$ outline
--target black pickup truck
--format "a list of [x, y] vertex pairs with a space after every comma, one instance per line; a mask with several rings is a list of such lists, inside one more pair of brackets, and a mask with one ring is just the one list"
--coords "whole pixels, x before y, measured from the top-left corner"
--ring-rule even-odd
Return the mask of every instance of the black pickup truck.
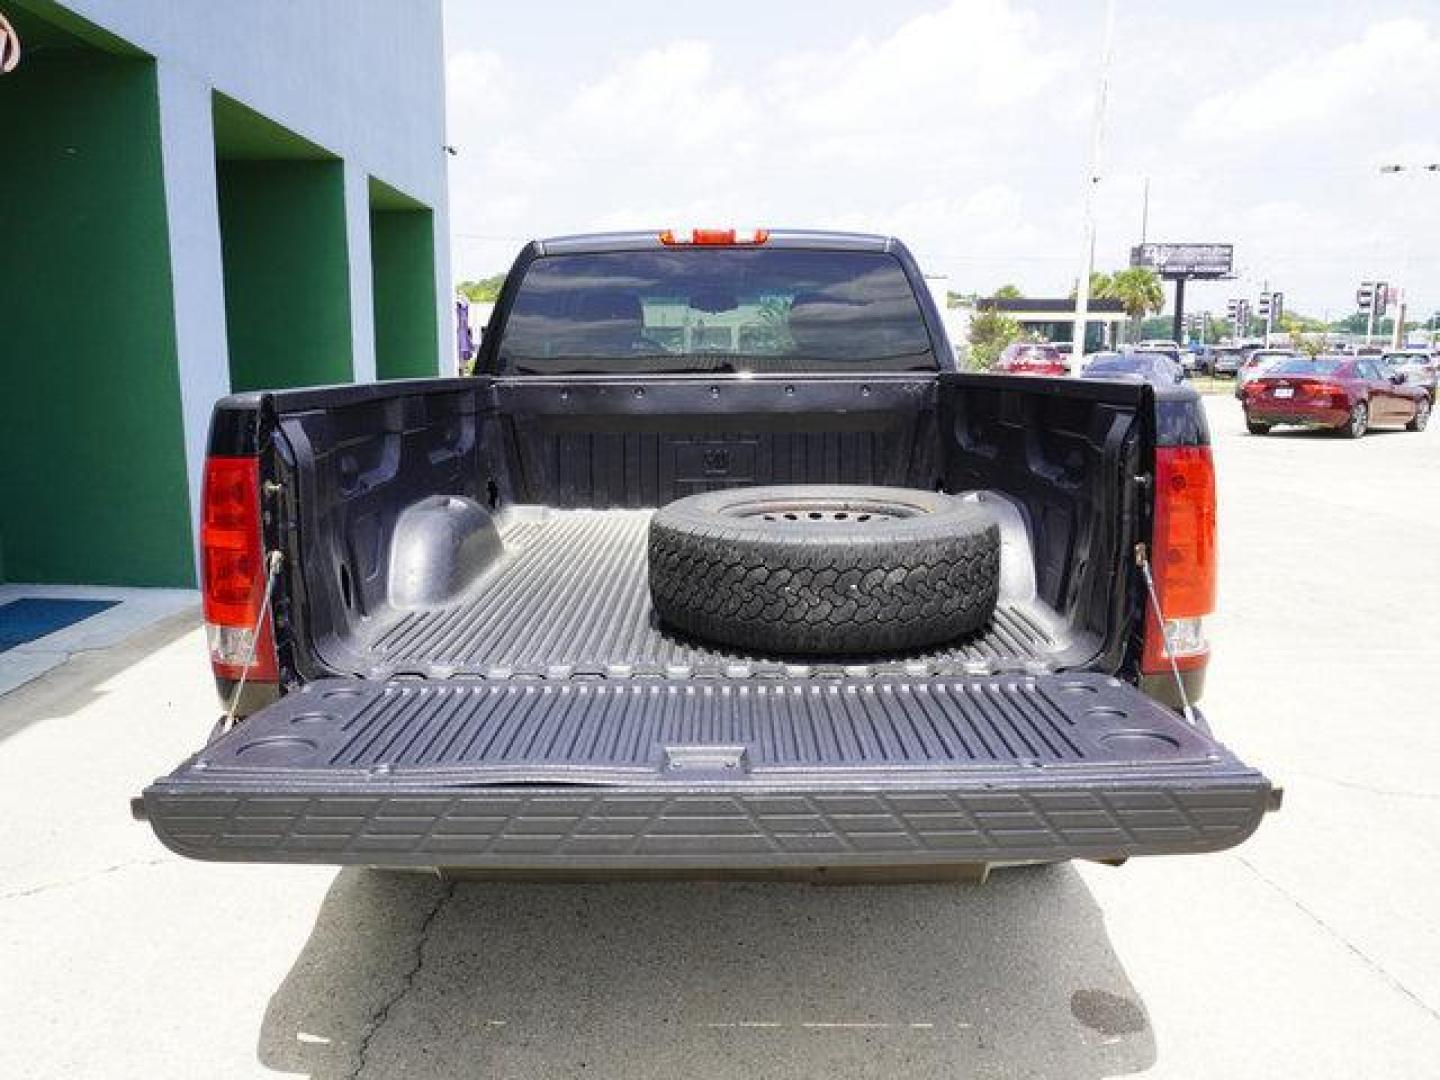
[[[147, 787], [133, 806], [172, 850], [199, 859], [457, 868], [507, 874], [847, 873], [1215, 851], [1244, 842], [1279, 798], [1269, 781], [1215, 740], [1198, 709], [1215, 588], [1214, 479], [1204, 414], [1189, 388], [957, 372], [941, 321], [911, 254], [893, 238], [823, 232], [699, 231], [566, 237], [528, 244], [508, 276], [471, 377], [242, 394], [218, 402], [212, 420], [202, 521], [204, 617], [224, 715], [196, 755]], [[945, 642], [886, 649], [778, 648], [769, 634], [721, 643], [677, 629], [656, 615], [647, 568], [652, 516], [682, 497], [765, 486], [865, 485], [982, 507], [998, 540], [998, 576], [983, 625]], [[724, 607], [718, 585], [689, 590]]]

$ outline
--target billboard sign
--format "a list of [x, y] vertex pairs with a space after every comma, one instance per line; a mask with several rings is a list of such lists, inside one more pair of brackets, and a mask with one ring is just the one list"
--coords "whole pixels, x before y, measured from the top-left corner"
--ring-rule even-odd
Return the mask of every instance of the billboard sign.
[[1192, 244], [1146, 243], [1131, 248], [1131, 265], [1152, 268], [1163, 277], [1192, 277], [1219, 278], [1231, 276], [1233, 268], [1233, 244]]

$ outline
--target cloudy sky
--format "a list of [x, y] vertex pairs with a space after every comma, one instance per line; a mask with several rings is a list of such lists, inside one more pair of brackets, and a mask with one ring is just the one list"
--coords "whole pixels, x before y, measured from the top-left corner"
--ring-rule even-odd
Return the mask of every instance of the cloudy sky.
[[[986, 291], [1012, 280], [1033, 296], [1069, 290], [1081, 249], [1081, 204], [1099, 59], [1103, 0], [728, 0], [724, 4], [642, 0], [515, 5], [446, 0], [448, 72], [453, 258], [457, 279], [506, 269], [518, 244], [533, 236], [612, 228], [724, 224], [853, 228], [894, 233], [907, 241], [927, 270], [961, 291]], [[1253, 295], [1265, 280], [1285, 291], [1289, 308], [1316, 315], [1346, 313], [1361, 278], [1409, 279], [1412, 299], [1426, 314], [1440, 308], [1440, 171], [1380, 175], [1381, 163], [1440, 163], [1440, 2], [1120, 0], [1098, 211], [1098, 265], [1119, 268], [1140, 235], [1143, 179], [1150, 178], [1149, 240], [1234, 242], [1240, 282], [1191, 287], [1201, 306], [1220, 309], [1228, 295]]]

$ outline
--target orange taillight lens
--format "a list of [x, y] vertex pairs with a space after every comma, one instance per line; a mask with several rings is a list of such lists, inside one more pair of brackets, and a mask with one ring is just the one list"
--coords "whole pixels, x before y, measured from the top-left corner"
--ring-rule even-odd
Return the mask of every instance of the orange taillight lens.
[[211, 457], [206, 460], [201, 519], [202, 596], [213, 670], [219, 677], [239, 679], [253, 653], [246, 679], [273, 682], [278, 676], [271, 618], [267, 617], [259, 628], [259, 641], [253, 640], [262, 607], [266, 577], [261, 542], [259, 461], [255, 457]]
[[1166, 621], [1163, 633], [1152, 610], [1147, 617], [1143, 667], [1146, 672], [1165, 671], [1170, 665], [1163, 645], [1168, 641], [1168, 653], [1182, 669], [1201, 666], [1208, 657], [1208, 644], [1204, 641], [1201, 619], [1214, 611], [1216, 598], [1216, 504], [1213, 459], [1209, 446], [1158, 447], [1156, 451], [1154, 523], [1150, 558], [1160, 604]]

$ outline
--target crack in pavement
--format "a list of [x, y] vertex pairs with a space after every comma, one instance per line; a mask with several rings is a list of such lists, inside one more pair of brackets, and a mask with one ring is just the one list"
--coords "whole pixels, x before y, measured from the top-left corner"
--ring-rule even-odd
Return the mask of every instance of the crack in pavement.
[[1440, 800], [1440, 792], [1416, 791], [1381, 788], [1364, 782], [1344, 779], [1323, 774], [1298, 771], [1292, 771], [1291, 775], [1299, 776], [1322, 783], [1326, 783], [1383, 797], [1428, 800]]
[[442, 910], [452, 898], [456, 887], [454, 882], [448, 882], [438, 895], [434, 904], [422, 921], [417, 933], [413, 962], [404, 974], [399, 987], [372, 1015], [360, 1040], [356, 1056], [356, 1065], [349, 1075], [351, 1080], [358, 1080], [368, 1067], [368, 1056], [373, 1039], [385, 1025], [394, 1007], [413, 990], [419, 975], [425, 964], [425, 951], [431, 929]]
[[1261, 871], [1244, 856], [1238, 854], [1234, 857], [1258, 879], [1281, 896], [1327, 934], [1360, 960], [1384, 981], [1416, 1005], [1436, 1021], [1440, 1021], [1440, 1012], [1377, 961], [1306, 905], [1282, 885]]
[[83, 884], [101, 877], [132, 868], [149, 867], [181, 861], [175, 857], [160, 857], [156, 858], [131, 860], [101, 868], [75, 877], [49, 882], [10, 892], [0, 894], [0, 902], [23, 898], [55, 890]]

